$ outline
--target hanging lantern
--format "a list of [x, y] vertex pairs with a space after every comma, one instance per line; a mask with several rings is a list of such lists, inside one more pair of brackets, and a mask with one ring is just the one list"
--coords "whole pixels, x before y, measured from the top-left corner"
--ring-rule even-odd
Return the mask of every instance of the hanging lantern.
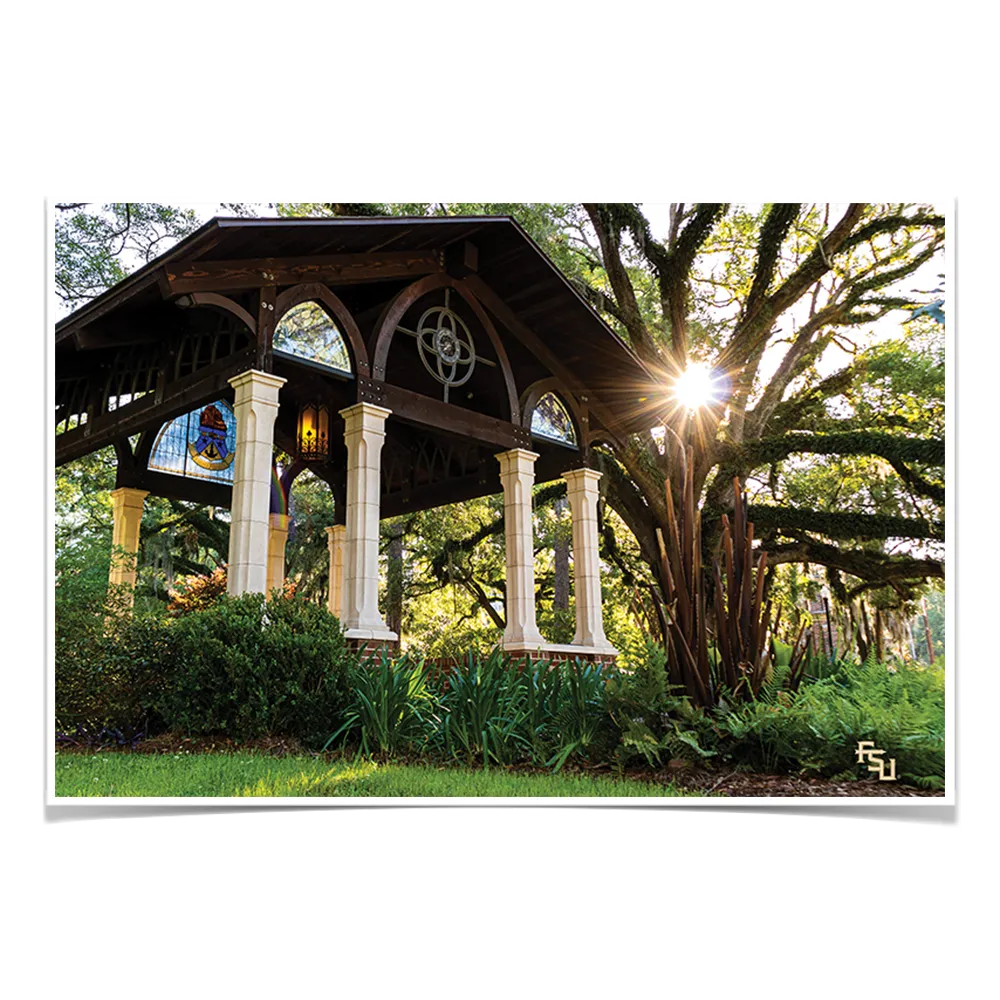
[[299, 411], [297, 436], [298, 456], [301, 460], [308, 462], [325, 461], [329, 456], [329, 409], [324, 403], [311, 402], [303, 405]]

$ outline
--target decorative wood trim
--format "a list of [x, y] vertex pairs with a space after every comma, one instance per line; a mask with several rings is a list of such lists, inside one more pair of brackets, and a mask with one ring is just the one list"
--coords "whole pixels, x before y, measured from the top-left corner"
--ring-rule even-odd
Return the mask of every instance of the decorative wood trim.
[[81, 426], [56, 436], [55, 445], [56, 467], [112, 443], [117, 438], [126, 437], [147, 429], [156, 421], [161, 425], [181, 414], [230, 392], [228, 380], [240, 371], [252, 368], [256, 354], [255, 348], [251, 348], [224, 358], [214, 364], [167, 384], [161, 402], [157, 401], [157, 393], [151, 392], [118, 409], [101, 415]]
[[408, 286], [397, 294], [384, 309], [373, 334], [372, 377], [384, 381], [389, 350], [398, 325], [409, 308], [425, 295], [442, 288], [451, 288], [457, 291], [472, 310], [486, 331], [497, 355], [504, 380], [512, 425], [520, 422], [516, 386], [511, 367], [503, 344], [490, 317], [463, 281], [459, 281], [446, 274], [438, 274], [426, 277]]
[[[471, 274], [460, 282], [460, 286], [468, 287], [479, 299], [507, 328], [526, 347], [571, 389], [573, 393], [581, 397], [588, 397], [588, 390], [579, 378], [560, 361], [557, 357], [480, 276]], [[622, 427], [613, 412], [597, 400], [587, 399], [588, 407], [609, 429]]]
[[171, 295], [200, 291], [214, 292], [277, 285], [298, 284], [309, 281], [321, 281], [338, 284], [391, 280], [441, 272], [443, 268], [440, 254], [433, 251], [388, 251], [379, 253], [366, 253], [290, 258], [272, 258], [214, 261], [188, 259], [168, 262], [162, 272]]

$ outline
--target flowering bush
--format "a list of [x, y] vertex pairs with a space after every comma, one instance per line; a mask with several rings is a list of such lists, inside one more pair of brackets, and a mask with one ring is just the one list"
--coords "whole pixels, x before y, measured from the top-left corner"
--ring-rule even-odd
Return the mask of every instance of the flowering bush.
[[[176, 579], [174, 588], [169, 592], [170, 600], [167, 611], [174, 616], [179, 616], [209, 608], [221, 597], [227, 593], [227, 569], [223, 565], [209, 574], [183, 576]], [[286, 580], [281, 590], [281, 596], [288, 598], [294, 597], [296, 593], [296, 583], [291, 580]]]
[[206, 575], [190, 575], [177, 578], [174, 588], [169, 591], [170, 601], [168, 605], [168, 611], [171, 615], [178, 616], [209, 607], [227, 591], [227, 572], [225, 567], [220, 567]]

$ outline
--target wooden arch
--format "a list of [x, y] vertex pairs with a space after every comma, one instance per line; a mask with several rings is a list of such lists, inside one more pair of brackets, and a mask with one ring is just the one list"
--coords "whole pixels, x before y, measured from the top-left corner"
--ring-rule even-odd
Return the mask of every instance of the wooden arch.
[[240, 319], [248, 328], [253, 336], [256, 337], [257, 329], [256, 322], [249, 312], [233, 300], [221, 294], [212, 292], [201, 292], [188, 295], [190, 306], [200, 307], [202, 306], [216, 308], [230, 313]]
[[373, 377], [384, 380], [389, 351], [397, 326], [411, 306], [426, 294], [441, 288], [453, 288], [470, 307], [486, 331], [497, 355], [504, 380], [512, 424], [519, 425], [519, 407], [516, 387], [511, 367], [502, 342], [490, 318], [479, 302], [462, 283], [445, 274], [433, 274], [416, 281], [399, 292], [386, 307], [377, 324], [373, 338], [374, 348], [372, 353]]
[[277, 298], [275, 304], [275, 328], [285, 314], [298, 305], [312, 300], [324, 306], [346, 335], [351, 349], [356, 376], [369, 377], [370, 369], [368, 352], [358, 327], [352, 315], [340, 298], [327, 286], [318, 282], [311, 282], [297, 285], [282, 292]]
[[601, 444], [605, 445], [613, 452], [618, 451], [621, 447], [623, 442], [611, 432], [602, 428], [597, 428], [587, 434], [587, 445], [588, 451], [594, 444]]
[[589, 417], [586, 409], [557, 376], [552, 376], [535, 382], [524, 390], [520, 399], [521, 419], [521, 426], [530, 432], [533, 412], [539, 400], [545, 395], [550, 392], [557, 396], [566, 406], [574, 423], [577, 437], [577, 445], [582, 453], [587, 449], [589, 433]]

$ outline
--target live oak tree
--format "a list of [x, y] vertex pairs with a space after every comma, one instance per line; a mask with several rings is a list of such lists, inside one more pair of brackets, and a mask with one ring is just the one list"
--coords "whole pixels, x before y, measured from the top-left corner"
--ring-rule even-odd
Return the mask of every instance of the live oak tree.
[[[693, 448], [695, 494], [702, 498], [705, 548], [716, 542], [721, 514], [732, 507], [734, 476], [751, 487], [750, 517], [772, 565], [794, 562], [825, 566], [836, 595], [844, 599], [872, 589], [891, 589], [900, 602], [911, 599], [919, 582], [944, 576], [942, 556], [944, 488], [943, 359], [939, 329], [928, 317], [912, 321], [922, 329], [864, 350], [857, 342], [875, 321], [896, 311], [904, 319], [933, 302], [940, 289], [913, 289], [913, 279], [943, 252], [944, 218], [929, 205], [851, 204], [835, 212], [827, 205], [775, 204], [756, 210], [703, 203], [671, 206], [667, 234], [657, 239], [639, 205], [587, 204], [575, 240], [591, 276], [577, 284], [590, 302], [621, 330], [663, 389], [648, 433], [634, 436], [602, 455], [608, 501], [633, 531], [659, 588], [656, 530], [667, 528], [665, 487], [679, 494], [685, 443]], [[712, 403], [693, 413], [671, 400], [671, 385], [695, 361], [710, 367], [715, 389]], [[833, 371], [823, 360], [834, 352], [847, 360]]]

